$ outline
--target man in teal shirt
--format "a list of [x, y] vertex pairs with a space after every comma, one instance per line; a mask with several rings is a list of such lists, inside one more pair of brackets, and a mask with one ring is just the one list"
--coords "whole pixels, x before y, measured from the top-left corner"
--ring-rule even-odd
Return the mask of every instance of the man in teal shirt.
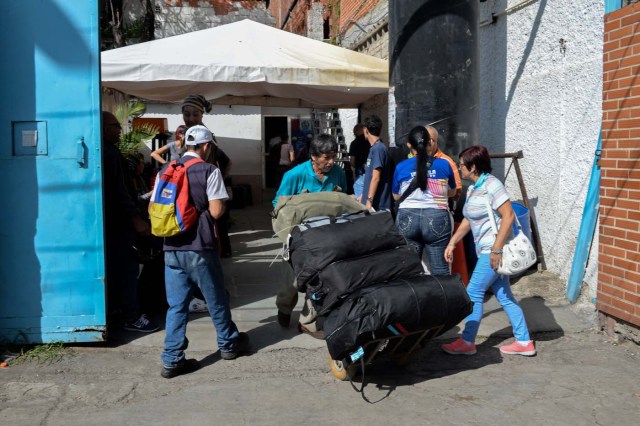
[[[339, 191], [346, 192], [346, 176], [344, 170], [335, 163], [338, 146], [336, 140], [331, 135], [322, 134], [310, 143], [310, 153], [311, 159], [295, 167], [284, 174], [281, 184], [273, 201], [274, 208], [280, 196], [296, 195], [307, 192]], [[285, 264], [284, 284], [276, 297], [276, 305], [278, 309], [278, 323], [285, 328], [289, 326], [292, 312], [298, 300], [298, 292], [294, 282], [293, 272], [290, 266]], [[315, 314], [309, 302], [305, 301], [298, 326], [300, 331], [309, 333], [315, 337], [321, 337], [315, 326]]]
[[279, 196], [284, 196], [295, 195], [306, 192], [311, 192], [336, 191], [346, 192], [346, 176], [344, 170], [335, 163], [337, 147], [337, 143], [333, 137], [329, 135], [321, 135], [312, 142], [310, 148], [311, 159], [295, 167], [284, 174], [281, 184], [272, 203], [275, 208]]

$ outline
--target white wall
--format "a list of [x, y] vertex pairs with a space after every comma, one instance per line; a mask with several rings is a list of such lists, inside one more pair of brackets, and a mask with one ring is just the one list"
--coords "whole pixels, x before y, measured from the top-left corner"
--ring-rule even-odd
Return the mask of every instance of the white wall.
[[[204, 114], [203, 123], [215, 134], [220, 146], [233, 161], [232, 175], [247, 175], [262, 176], [262, 139], [261, 108], [252, 106], [214, 106], [210, 114]], [[167, 118], [169, 130], [173, 131], [180, 125], [184, 124], [180, 105], [160, 103], [149, 103], [144, 118]]]
[[[523, 150], [525, 158], [520, 162], [527, 191], [536, 215], [548, 269], [568, 279], [580, 224], [601, 121], [603, 24], [604, 2], [591, 0], [538, 0], [498, 19], [496, 23], [480, 28], [480, 115], [481, 143], [489, 147], [492, 152], [511, 152]], [[517, 0], [491, 0], [480, 4], [480, 21], [523, 1]], [[592, 251], [586, 278], [593, 292], [597, 277], [597, 249]], [[520, 193], [513, 169], [506, 180], [510, 192], [516, 200]], [[504, 162], [494, 161], [498, 174], [504, 171]]]
[[[210, 113], [203, 116], [203, 123], [215, 134], [220, 146], [233, 161], [232, 175], [257, 176], [262, 176], [263, 170], [263, 124], [262, 120], [263, 116], [309, 117], [311, 113], [311, 109], [301, 108], [295, 108], [225, 105], [215, 105]], [[158, 103], [148, 102], [144, 118], [167, 118], [168, 127], [172, 132], [180, 125], [184, 124], [179, 104]]]
[[346, 109], [340, 109], [338, 110], [345, 139], [345, 142], [349, 148], [351, 142], [355, 137], [353, 133], [353, 129], [356, 124], [358, 124], [358, 109], [349, 108], [351, 109], [344, 108]]

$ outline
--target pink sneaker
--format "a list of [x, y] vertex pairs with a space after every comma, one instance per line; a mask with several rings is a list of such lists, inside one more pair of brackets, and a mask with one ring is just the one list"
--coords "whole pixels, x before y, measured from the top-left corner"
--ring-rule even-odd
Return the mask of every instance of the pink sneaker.
[[442, 350], [447, 353], [453, 355], [471, 355], [476, 354], [477, 351], [475, 343], [467, 344], [462, 338], [458, 338], [458, 339], [452, 342], [441, 346]]
[[508, 345], [504, 345], [499, 348], [501, 353], [506, 354], [513, 355], [534, 356], [537, 352], [535, 348], [534, 344], [531, 339], [526, 346], [523, 346], [516, 341], [515, 341]]

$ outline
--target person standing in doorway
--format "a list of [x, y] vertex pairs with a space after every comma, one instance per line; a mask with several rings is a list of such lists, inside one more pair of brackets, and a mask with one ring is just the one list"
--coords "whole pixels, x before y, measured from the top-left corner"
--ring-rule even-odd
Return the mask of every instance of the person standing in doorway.
[[352, 169], [354, 172], [354, 186], [353, 191], [356, 198], [360, 196], [362, 192], [366, 161], [371, 147], [364, 135], [364, 126], [361, 124], [356, 124], [353, 129], [353, 131], [355, 138], [351, 143], [349, 147], [350, 164]]
[[391, 186], [393, 168], [387, 148], [380, 139], [382, 125], [382, 121], [377, 115], [371, 115], [364, 120], [364, 135], [371, 147], [366, 161], [363, 185], [363, 191], [358, 200], [365, 205], [367, 209], [372, 208], [376, 210], [391, 209], [392, 205]]
[[279, 152], [277, 174], [277, 179], [276, 186], [280, 187], [279, 186], [285, 173], [290, 170], [294, 160], [295, 156], [294, 151], [294, 147], [289, 142], [289, 135], [284, 133], [281, 137], [281, 141], [279, 147]]

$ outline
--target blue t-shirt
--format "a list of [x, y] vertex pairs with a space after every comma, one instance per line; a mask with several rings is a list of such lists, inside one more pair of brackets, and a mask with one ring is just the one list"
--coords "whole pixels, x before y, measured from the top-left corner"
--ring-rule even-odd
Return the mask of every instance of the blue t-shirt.
[[376, 192], [373, 196], [372, 207], [377, 210], [390, 209], [392, 205], [391, 191], [392, 171], [391, 159], [386, 147], [381, 141], [377, 141], [370, 149], [365, 166], [365, 172], [363, 186], [363, 190], [361, 202], [366, 205], [369, 196], [368, 191], [372, 178], [373, 170], [379, 169], [381, 173], [380, 180], [377, 187]]
[[487, 200], [493, 210], [496, 221], [497, 228], [500, 229], [501, 217], [498, 212], [498, 208], [507, 201], [509, 200], [509, 195], [501, 181], [492, 175], [488, 175], [485, 181], [479, 188], [469, 187], [466, 197], [466, 201], [463, 210], [463, 214], [470, 224], [476, 250], [478, 257], [482, 253], [490, 252], [495, 240], [495, 236], [488, 215], [486, 203]]
[[[400, 204], [399, 208], [427, 208], [448, 209], [448, 189], [456, 187], [455, 176], [453, 171], [448, 161], [444, 159], [434, 158], [431, 166], [427, 174], [427, 185], [424, 192], [418, 187]], [[416, 167], [417, 157], [413, 157], [399, 163], [396, 167], [393, 178], [392, 193], [401, 195], [407, 190], [416, 173]]]
[[345, 171], [335, 163], [321, 182], [313, 170], [311, 160], [309, 160], [293, 168], [285, 173], [280, 186], [272, 203], [275, 207], [280, 196], [296, 195], [301, 193], [306, 190], [311, 193], [333, 191], [336, 186], [340, 187], [340, 192], [346, 192], [347, 185]]

